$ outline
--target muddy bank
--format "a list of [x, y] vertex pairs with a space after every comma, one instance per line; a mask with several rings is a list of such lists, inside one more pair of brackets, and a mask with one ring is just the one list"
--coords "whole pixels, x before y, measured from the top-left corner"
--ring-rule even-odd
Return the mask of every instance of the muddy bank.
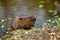
[[20, 29], [13, 31], [9, 34], [2, 36], [2, 38], [0, 38], [2, 40], [60, 40], [60, 31], [58, 27], [49, 27], [37, 28], [33, 27], [32, 29], [28, 30], [24, 30]]

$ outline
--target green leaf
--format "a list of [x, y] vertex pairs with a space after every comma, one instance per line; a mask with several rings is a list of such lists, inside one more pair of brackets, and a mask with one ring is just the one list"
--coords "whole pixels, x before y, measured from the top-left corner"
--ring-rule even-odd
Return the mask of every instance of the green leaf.
[[3, 20], [2, 18], [1, 22], [5, 22], [4, 18]]
[[57, 19], [60, 21], [60, 18]]
[[50, 22], [53, 23], [55, 23], [55, 21]]
[[54, 10], [54, 13], [57, 13], [57, 10]]
[[49, 19], [48, 18], [48, 22], [51, 22], [53, 20]]
[[53, 10], [48, 10], [48, 12], [53, 12]]
[[11, 28], [8, 28], [8, 30], [11, 30]]
[[57, 24], [57, 26], [60, 26], [60, 18], [56, 19], [55, 20]]
[[9, 17], [8, 20], [12, 20], [12, 17]]
[[58, 16], [54, 16], [58, 18], [60, 16], [56, 15]]
[[47, 25], [47, 23], [44, 23], [44, 25]]
[[1, 28], [4, 29], [4, 25], [2, 25]]
[[6, 32], [7, 35], [9, 32]]
[[39, 8], [42, 8], [43, 6], [44, 5], [39, 5]]
[[46, 27], [47, 25], [47, 23], [43, 23], [43, 25], [41, 26]]

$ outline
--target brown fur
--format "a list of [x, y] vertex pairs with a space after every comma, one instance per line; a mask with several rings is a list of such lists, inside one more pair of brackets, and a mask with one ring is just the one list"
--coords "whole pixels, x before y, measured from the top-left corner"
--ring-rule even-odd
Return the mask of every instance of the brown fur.
[[26, 29], [33, 27], [35, 23], [36, 19], [35, 17], [31, 16], [24, 16], [18, 17], [18, 16], [13, 20], [12, 25], [12, 30], [18, 29], [19, 28], [23, 29], [28, 28]]

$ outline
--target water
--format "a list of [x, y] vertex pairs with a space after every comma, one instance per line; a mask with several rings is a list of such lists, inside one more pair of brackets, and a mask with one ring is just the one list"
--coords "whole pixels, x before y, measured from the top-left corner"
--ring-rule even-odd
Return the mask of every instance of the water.
[[[20, 16], [25, 15], [30, 15], [28, 16], [32, 15], [36, 17], [36, 21], [34, 26], [38, 27], [42, 27], [42, 24], [48, 21], [46, 20], [48, 19], [45, 19], [50, 16], [47, 16], [46, 15], [46, 9], [42, 8], [38, 8], [38, 0], [36, 3], [36, 1], [31, 3], [31, 2], [27, 0], [23, 1], [25, 0], [17, 0], [17, 2], [20, 2], [20, 5], [14, 6], [16, 7], [12, 6], [8, 7], [7, 11], [6, 8], [4, 11], [4, 8], [0, 8], [0, 19], [7, 18], [8, 14], [9, 15], [12, 17]], [[12, 22], [8, 20], [3, 24], [1, 25], [5, 25], [5, 30], [3, 32], [1, 28], [0, 29], [0, 36], [2, 36], [2, 34], [6, 31], [8, 30], [6, 30], [9, 26], [10, 28], [11, 23]], [[59, 10], [60, 6], [58, 5], [57, 4], [57, 9], [59, 12], [60, 8]], [[46, 16], [46, 18], [44, 17]], [[53, 18], [54, 18], [54, 17], [53, 16]]]

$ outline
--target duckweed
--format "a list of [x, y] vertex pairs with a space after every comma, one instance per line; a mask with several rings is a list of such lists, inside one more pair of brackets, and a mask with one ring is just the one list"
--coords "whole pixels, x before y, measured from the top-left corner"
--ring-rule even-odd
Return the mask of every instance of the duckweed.
[[5, 22], [4, 18], [3, 20], [2, 18], [1, 22]]
[[55, 21], [50, 22], [53, 23], [55, 23]]
[[39, 8], [42, 8], [43, 7], [42, 3], [40, 6], [39, 4]]
[[11, 30], [11, 28], [8, 28], [8, 30]]
[[7, 35], [9, 32], [6, 32]]
[[53, 12], [53, 10], [48, 10], [48, 12]]
[[12, 20], [12, 17], [9, 17], [8, 20]]
[[53, 20], [49, 19], [48, 18], [48, 22], [51, 22]]
[[3, 24], [1, 27], [3, 30], [5, 28]]

